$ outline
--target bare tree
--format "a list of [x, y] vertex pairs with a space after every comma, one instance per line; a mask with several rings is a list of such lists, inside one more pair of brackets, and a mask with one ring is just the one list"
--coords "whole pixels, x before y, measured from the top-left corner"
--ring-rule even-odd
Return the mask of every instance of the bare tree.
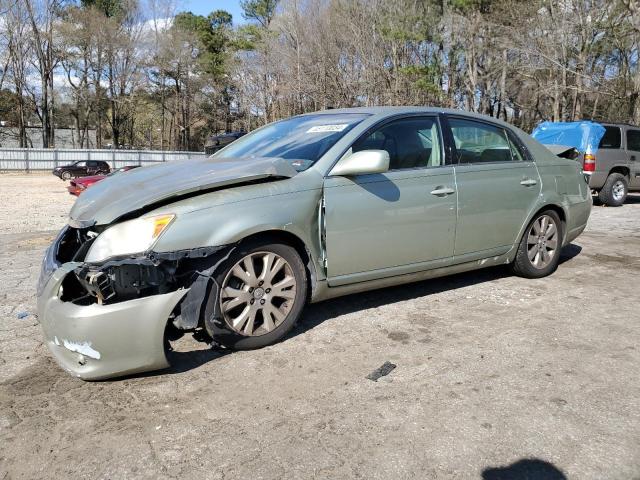
[[54, 26], [61, 9], [61, 0], [17, 0], [24, 3], [31, 28], [32, 49], [35, 55], [35, 65], [40, 77], [40, 88], [37, 112], [42, 124], [42, 146], [46, 148], [53, 147], [55, 143], [54, 107], [54, 72], [59, 60], [54, 44]]
[[27, 98], [28, 88], [29, 63], [31, 52], [31, 46], [27, 13], [22, 2], [13, 2], [6, 6], [2, 31], [4, 46], [7, 54], [6, 65], [3, 75], [3, 81], [6, 77], [12, 85], [15, 96], [17, 115], [17, 135], [18, 145], [23, 148], [31, 146], [26, 131], [28, 116], [28, 102]]

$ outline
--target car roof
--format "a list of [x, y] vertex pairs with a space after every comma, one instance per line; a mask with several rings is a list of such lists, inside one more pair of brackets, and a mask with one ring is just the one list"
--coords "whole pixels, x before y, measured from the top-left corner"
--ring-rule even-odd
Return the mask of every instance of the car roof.
[[365, 114], [382, 117], [402, 114], [425, 113], [433, 114], [438, 113], [443, 113], [453, 115], [459, 115], [470, 118], [492, 122], [513, 129], [518, 128], [499, 119], [485, 115], [475, 113], [460, 109], [452, 109], [439, 107], [417, 106], [375, 106], [373, 107], [359, 107], [332, 109], [310, 112], [302, 115], [333, 114]]
[[437, 107], [417, 106], [374, 106], [370, 107], [354, 107], [344, 108], [328, 109], [315, 112], [310, 112], [307, 114], [336, 114], [355, 113], [375, 115], [401, 113], [410, 113], [414, 112], [421, 113], [436, 113], [440, 112], [455, 113], [469, 113], [464, 111], [447, 109]]
[[629, 123], [623, 123], [605, 122], [597, 122], [604, 126], [617, 127], [625, 127], [636, 128], [640, 128], [640, 127]]

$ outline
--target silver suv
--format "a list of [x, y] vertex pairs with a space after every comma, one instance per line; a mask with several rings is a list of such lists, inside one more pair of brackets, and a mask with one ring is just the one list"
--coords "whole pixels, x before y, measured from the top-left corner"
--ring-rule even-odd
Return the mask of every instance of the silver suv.
[[640, 127], [622, 124], [610, 124], [602, 123], [606, 130], [600, 142], [596, 158], [586, 155], [584, 169], [593, 172], [588, 185], [598, 193], [599, 200], [604, 204], [610, 206], [621, 206], [624, 202], [629, 191], [640, 191]]

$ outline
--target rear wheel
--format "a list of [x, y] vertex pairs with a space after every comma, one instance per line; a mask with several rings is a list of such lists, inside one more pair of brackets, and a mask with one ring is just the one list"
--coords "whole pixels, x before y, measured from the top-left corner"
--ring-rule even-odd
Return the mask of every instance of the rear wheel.
[[216, 275], [216, 282], [219, 287], [215, 318], [205, 321], [207, 330], [216, 342], [233, 349], [244, 350], [259, 348], [279, 341], [290, 331], [300, 316], [306, 300], [307, 286], [306, 270], [300, 257], [294, 248], [281, 244], [255, 244], [244, 247], [239, 247], [231, 256]]
[[557, 213], [551, 209], [538, 213], [527, 228], [519, 245], [515, 260], [512, 264], [512, 269], [515, 274], [527, 278], [541, 278], [554, 272], [558, 265], [563, 236], [562, 223]]
[[604, 185], [598, 194], [598, 198], [604, 205], [616, 207], [623, 205], [626, 199], [628, 191], [628, 179], [623, 175], [619, 173], [611, 173], [608, 177]]

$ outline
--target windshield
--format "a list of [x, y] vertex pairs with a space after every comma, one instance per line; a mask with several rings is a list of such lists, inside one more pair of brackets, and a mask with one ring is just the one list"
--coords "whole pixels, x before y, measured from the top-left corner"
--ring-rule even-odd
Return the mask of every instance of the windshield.
[[365, 118], [367, 114], [335, 114], [305, 115], [291, 118], [270, 124], [241, 138], [216, 154], [214, 158], [281, 158], [291, 161], [292, 166], [299, 171], [307, 169], [320, 158], [341, 138], [350, 130]]

